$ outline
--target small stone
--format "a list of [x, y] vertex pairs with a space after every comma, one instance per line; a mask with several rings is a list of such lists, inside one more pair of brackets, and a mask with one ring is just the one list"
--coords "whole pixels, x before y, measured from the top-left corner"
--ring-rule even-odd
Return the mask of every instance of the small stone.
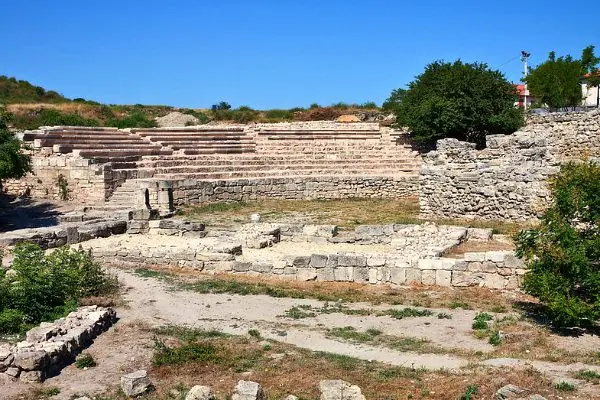
[[139, 370], [132, 373], [121, 376], [121, 387], [126, 396], [130, 397], [134, 397], [140, 395], [144, 393], [150, 388], [151, 384], [146, 371], [144, 370]]
[[190, 389], [185, 398], [185, 400], [214, 400], [215, 397], [210, 387], [206, 386], [196, 385]]
[[250, 381], [246, 381], [240, 380], [236, 386], [234, 393], [231, 400], [266, 400], [266, 396], [262, 388], [259, 383], [254, 382]]
[[20, 380], [27, 383], [31, 383], [42, 382], [44, 379], [44, 374], [40, 371], [22, 371], [20, 375]]
[[297, 397], [293, 395], [289, 395], [285, 397], [281, 400], [298, 400], [298, 397]]
[[514, 399], [525, 396], [524, 395], [529, 391], [527, 390], [511, 384], [504, 386], [496, 391], [496, 396], [495, 394], [497, 400]]
[[320, 400], [365, 400], [365, 398], [362, 394], [361, 390], [358, 386], [350, 384], [342, 380], [322, 380], [319, 384], [321, 393]]
[[251, 220], [253, 223], [257, 223], [260, 222], [261, 217], [260, 214], [256, 213], [252, 214], [251, 215]]
[[20, 372], [19, 368], [13, 367], [9, 367], [5, 372], [5, 374], [13, 378], [18, 378]]

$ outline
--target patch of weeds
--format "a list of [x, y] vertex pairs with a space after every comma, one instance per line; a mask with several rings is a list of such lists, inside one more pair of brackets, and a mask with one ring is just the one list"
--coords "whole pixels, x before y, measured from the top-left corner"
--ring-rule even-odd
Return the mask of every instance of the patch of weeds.
[[453, 309], [457, 309], [459, 308], [464, 310], [468, 310], [472, 308], [466, 303], [455, 300], [452, 300], [450, 304], [449, 303], [449, 308]]
[[426, 371], [425, 369], [419, 369], [403, 367], [391, 367], [378, 371], [377, 375], [377, 379], [382, 380], [391, 380], [401, 378], [415, 379], [419, 379]]
[[265, 345], [264, 343], [263, 350], [266, 351], [270, 351], [272, 347], [271, 344], [267, 343]]
[[572, 383], [561, 381], [563, 382], [556, 383], [554, 387], [555, 387], [556, 390], [565, 392], [569, 392], [576, 391], [576, 389], [575, 385], [571, 384]]
[[169, 347], [163, 341], [155, 339], [154, 345], [155, 349], [152, 362], [155, 366], [170, 365], [178, 365], [190, 362], [195, 362], [216, 363], [221, 361], [217, 353], [217, 348], [211, 344], [203, 343], [187, 343], [178, 347]]
[[56, 387], [51, 387], [47, 388], [39, 388], [33, 389], [31, 394], [32, 394], [34, 398], [43, 399], [52, 397], [57, 395], [60, 394], [60, 389]]
[[372, 341], [378, 336], [382, 334], [382, 332], [376, 329], [370, 329], [364, 332], [358, 332], [355, 328], [350, 326], [344, 327], [337, 327], [333, 328], [328, 331], [328, 335], [346, 340], [363, 343]]
[[354, 357], [352, 357], [333, 353], [325, 352], [315, 352], [316, 355], [325, 359], [335, 364], [339, 368], [345, 370], [356, 370], [364, 361]]
[[490, 308], [490, 311], [496, 313], [505, 313], [507, 312], [507, 308], [503, 305], [495, 305]]
[[593, 370], [580, 370], [573, 376], [578, 379], [582, 379], [587, 381], [596, 384], [600, 383], [600, 373], [597, 372]]
[[97, 364], [92, 355], [88, 353], [83, 353], [77, 357], [75, 361], [75, 366], [80, 369], [89, 368], [95, 367]]
[[500, 333], [497, 329], [490, 337], [488, 341], [489, 343], [490, 344], [494, 346], [499, 346], [502, 342], [501, 335], [500, 337]]
[[162, 271], [158, 271], [146, 268], [138, 268], [134, 270], [134, 274], [142, 278], [151, 278], [163, 280], [170, 280], [173, 278], [171, 274], [167, 272]]
[[199, 339], [220, 338], [227, 337], [228, 335], [222, 332], [215, 330], [211, 330], [207, 331], [205, 330], [174, 325], [169, 325], [161, 327], [152, 330], [159, 335], [170, 336], [187, 342], [191, 342], [195, 341]]
[[473, 396], [478, 394], [479, 390], [477, 385], [473, 384], [469, 385], [468, 385], [465, 391], [458, 400], [473, 400]]
[[315, 317], [317, 314], [311, 311], [311, 305], [298, 305], [291, 308], [285, 311], [283, 316], [288, 318], [295, 319], [302, 319], [306, 318]]
[[493, 317], [489, 314], [484, 312], [480, 312], [475, 315], [474, 321], [472, 325], [472, 329], [477, 330], [484, 330], [488, 329], [488, 321], [489, 321], [493, 320]]
[[261, 336], [260, 332], [256, 329], [250, 329], [249, 331], [248, 329], [248, 334], [252, 337], [257, 339], [261, 337]]
[[386, 341], [385, 345], [390, 348], [402, 351], [418, 351], [422, 349], [426, 344], [429, 344], [429, 340], [425, 339], [409, 337], [404, 337], [399, 339], [391, 339]]
[[437, 316], [438, 319], [452, 319], [452, 315], [447, 313], [438, 313]]
[[422, 317], [434, 315], [432, 311], [427, 309], [420, 310], [415, 308], [408, 307], [400, 310], [394, 309], [389, 309], [384, 311], [377, 314], [378, 316], [382, 316], [386, 315], [396, 319], [401, 319], [407, 317]]

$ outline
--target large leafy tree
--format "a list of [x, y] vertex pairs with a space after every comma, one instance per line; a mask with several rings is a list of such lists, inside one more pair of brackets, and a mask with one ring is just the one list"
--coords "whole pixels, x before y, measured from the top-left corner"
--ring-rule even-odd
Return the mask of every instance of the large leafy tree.
[[505, 134], [515, 132], [523, 123], [523, 115], [514, 105], [517, 98], [514, 86], [506, 80], [502, 73], [496, 70], [492, 70], [484, 63], [466, 63], [459, 60], [452, 63], [439, 61], [429, 64], [423, 73], [410, 83], [407, 91], [395, 90], [386, 102], [396, 114], [398, 124], [409, 128], [414, 139], [424, 145], [433, 145], [437, 139], [454, 138], [476, 143], [480, 148], [485, 146], [485, 136], [491, 134]]
[[597, 86], [600, 82], [600, 78], [595, 75], [600, 58], [596, 57], [594, 53], [594, 46], [588, 46], [583, 50], [581, 59], [575, 59], [569, 55], [563, 56], [557, 58], [555, 52], [550, 52], [548, 58], [545, 62], [530, 70], [528, 75], [525, 79], [528, 85], [529, 90], [533, 93], [539, 102], [553, 108], [563, 108], [579, 106], [582, 100], [581, 82], [586, 74], [590, 74], [588, 84], [592, 86]]
[[21, 152], [21, 143], [8, 129], [6, 123], [8, 119], [8, 115], [3, 108], [0, 108], [0, 185], [2, 180], [12, 178], [20, 178], [30, 171], [31, 166], [30, 161], [30, 157]]
[[593, 326], [600, 316], [600, 165], [592, 162], [570, 163], [562, 166], [560, 173], [551, 181], [552, 204], [543, 215], [539, 229], [521, 232], [517, 239], [517, 255], [524, 257], [529, 268], [524, 279], [524, 289], [530, 294], [538, 298], [553, 323], [558, 326]]

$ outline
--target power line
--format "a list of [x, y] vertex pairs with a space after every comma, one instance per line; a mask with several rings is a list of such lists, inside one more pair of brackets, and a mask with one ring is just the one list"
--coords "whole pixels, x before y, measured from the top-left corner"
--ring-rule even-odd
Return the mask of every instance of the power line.
[[494, 68], [497, 69], [498, 69], [515, 60], [521, 56], [519, 55], [518, 55], [514, 57], [500, 65]]

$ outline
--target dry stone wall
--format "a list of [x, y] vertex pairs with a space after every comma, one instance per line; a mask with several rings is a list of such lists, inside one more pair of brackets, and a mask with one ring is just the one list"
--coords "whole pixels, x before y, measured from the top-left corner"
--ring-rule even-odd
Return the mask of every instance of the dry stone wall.
[[5, 374], [9, 380], [19, 379], [25, 382], [38, 382], [59, 372], [65, 365], [74, 360], [76, 355], [84, 348], [89, 345], [96, 336], [110, 327], [116, 320], [116, 313], [113, 309], [94, 306], [85, 306], [52, 323], [43, 323], [27, 332], [26, 340], [18, 343], [14, 346], [4, 345], [0, 347], [0, 373]]
[[567, 161], [600, 155], [600, 110], [584, 113], [555, 114], [531, 117], [527, 126], [511, 135], [491, 135], [486, 138], [487, 147], [482, 150], [476, 150], [473, 144], [451, 139], [438, 140], [437, 150], [424, 155], [420, 173], [420, 203], [422, 215], [426, 217], [443, 218], [475, 218], [524, 221], [536, 218], [550, 200], [547, 182], [549, 177], [558, 172], [561, 164]]

